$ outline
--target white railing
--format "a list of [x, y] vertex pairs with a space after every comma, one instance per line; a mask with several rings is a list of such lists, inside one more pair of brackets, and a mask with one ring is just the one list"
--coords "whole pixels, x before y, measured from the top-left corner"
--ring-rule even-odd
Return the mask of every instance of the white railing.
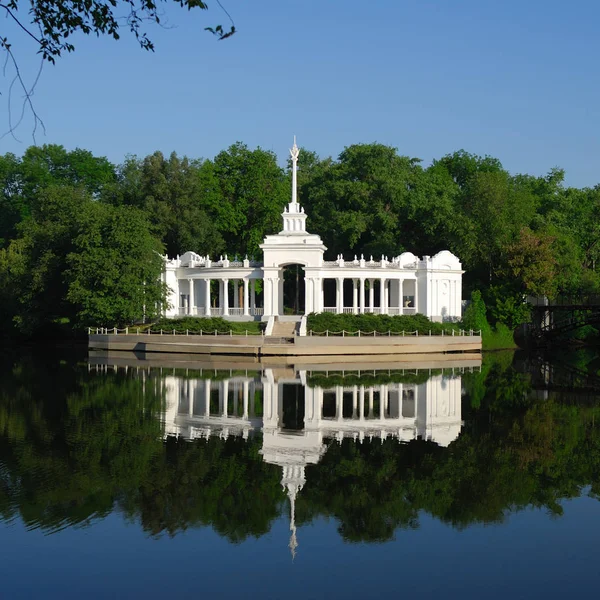
[[419, 331], [399, 331], [395, 332], [388, 330], [387, 332], [369, 331], [364, 331], [360, 330], [354, 331], [333, 331], [329, 330], [323, 331], [308, 330], [307, 336], [324, 337], [391, 337], [391, 336], [400, 337], [412, 336], [417, 337], [428, 337], [432, 336], [451, 337], [481, 336], [481, 331], [467, 330], [444, 329], [439, 332], [435, 332], [431, 330], [419, 333]]
[[242, 316], [243, 314], [243, 308], [229, 308], [228, 311], [230, 316]]
[[250, 310], [250, 314], [253, 316], [262, 316], [264, 313], [264, 308], [262, 307], [257, 307], [255, 308], [251, 308]]
[[353, 307], [343, 307], [343, 314], [354, 314], [355, 310]]
[[259, 332], [246, 330], [235, 332], [231, 329], [225, 331], [211, 330], [204, 330], [196, 331], [172, 329], [143, 329], [139, 327], [133, 326], [124, 328], [96, 328], [88, 327], [88, 335], [178, 335], [208, 337], [211, 336], [226, 336], [230, 337], [237, 336], [247, 337], [252, 336], [265, 336], [265, 331]]
[[337, 312], [337, 308], [335, 307], [324, 307], [323, 310], [324, 313], [332, 313], [336, 314]]

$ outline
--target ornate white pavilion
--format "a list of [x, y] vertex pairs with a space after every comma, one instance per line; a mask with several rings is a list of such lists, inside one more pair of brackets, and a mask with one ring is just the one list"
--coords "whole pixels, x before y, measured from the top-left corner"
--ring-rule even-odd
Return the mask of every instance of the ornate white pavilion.
[[[276, 235], [267, 235], [261, 247], [264, 261], [230, 260], [227, 255], [216, 260], [190, 251], [173, 259], [165, 258], [163, 281], [169, 288], [168, 306], [164, 312], [166, 317], [193, 316], [220, 316], [232, 320], [266, 320], [286, 314], [284, 303], [284, 268], [299, 264], [304, 271], [303, 301], [295, 308], [298, 314], [326, 312], [359, 314], [370, 313], [395, 315], [420, 313], [435, 321], [452, 321], [461, 319], [462, 305], [462, 264], [450, 251], [442, 251], [433, 256], [417, 257], [409, 251], [390, 259], [384, 255], [378, 261], [362, 256], [347, 260], [340, 254], [335, 261], [324, 261], [325, 247], [320, 236], [306, 232], [306, 215], [297, 198], [297, 163], [299, 150], [295, 140], [290, 152], [292, 160], [292, 198], [282, 215], [284, 228]], [[325, 293], [326, 284], [331, 291], [335, 284], [335, 295]], [[325, 303], [326, 298], [330, 299], [328, 307]]]

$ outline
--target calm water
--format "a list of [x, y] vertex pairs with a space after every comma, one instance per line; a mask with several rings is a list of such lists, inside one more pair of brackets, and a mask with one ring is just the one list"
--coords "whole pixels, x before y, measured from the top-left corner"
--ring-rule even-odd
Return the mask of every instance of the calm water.
[[597, 565], [597, 544], [600, 537], [600, 358], [585, 350], [553, 361], [504, 352], [442, 369], [440, 364], [349, 365], [337, 372], [318, 365], [266, 367], [252, 364], [143, 361], [133, 355], [90, 356], [53, 351], [37, 355], [6, 353], [0, 358], [0, 491], [2, 598], [162, 598], [166, 597], [367, 598], [376, 596], [490, 598], [560, 598], [597, 593], [600, 577]]

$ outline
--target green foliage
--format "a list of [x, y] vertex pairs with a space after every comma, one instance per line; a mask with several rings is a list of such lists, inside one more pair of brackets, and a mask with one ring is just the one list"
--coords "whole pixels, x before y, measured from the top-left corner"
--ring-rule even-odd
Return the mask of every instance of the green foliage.
[[[23, 7], [19, 0], [10, 0], [5, 7], [18, 26], [17, 32], [34, 40], [37, 46], [37, 52], [45, 60], [53, 64], [65, 52], [69, 53], [75, 50], [74, 39], [80, 38], [81, 34], [98, 36], [105, 35], [119, 41], [121, 34], [121, 25], [124, 23], [143, 49], [154, 51], [154, 45], [144, 30], [148, 23], [161, 24], [162, 11], [153, 0], [129, 0], [125, 2], [109, 1], [85, 2], [77, 0], [68, 3], [48, 2], [35, 2], [30, 6]], [[221, 39], [226, 39], [235, 33], [235, 28], [232, 23], [231, 27], [216, 26], [204, 28]], [[176, 0], [175, 4], [188, 9], [206, 10], [209, 6], [201, 0]], [[2, 37], [0, 41], [0, 48], [10, 51], [14, 38]]]
[[[21, 158], [9, 153], [0, 157], [0, 330], [9, 331], [13, 324], [30, 333], [60, 326], [69, 327], [83, 323], [128, 323], [140, 315], [140, 277], [148, 282], [158, 263], [154, 257], [136, 267], [133, 262], [150, 256], [150, 247], [173, 258], [191, 249], [201, 255], [260, 258], [259, 246], [266, 235], [279, 232], [282, 211], [290, 195], [290, 172], [280, 167], [273, 153], [237, 142], [209, 161], [156, 152], [144, 158], [129, 157], [119, 166], [79, 148], [70, 152], [58, 144], [28, 148]], [[302, 147], [299, 162], [299, 199], [309, 215], [308, 229], [322, 237], [331, 259], [336, 255], [393, 256], [407, 250], [423, 256], [446, 248], [458, 255], [465, 269], [463, 290], [480, 290], [487, 304], [489, 321], [513, 328], [528, 318], [521, 298], [527, 295], [576, 295], [600, 293], [600, 187], [578, 189], [565, 187], [563, 170], [553, 169], [543, 177], [508, 173], [496, 158], [459, 151], [443, 157], [424, 170], [417, 158], [402, 155], [393, 147], [372, 143], [347, 146], [336, 159], [321, 157]], [[152, 290], [145, 305], [147, 317], [155, 311], [161, 290]], [[130, 281], [118, 283], [110, 261], [124, 267]], [[140, 253], [132, 253], [126, 238], [140, 235]], [[466, 315], [467, 328], [487, 330], [472, 316]], [[361, 325], [362, 330], [389, 330], [380, 322]], [[321, 329], [350, 329], [335, 323]], [[102, 273], [90, 273], [96, 264], [103, 265]], [[121, 231], [109, 231], [110, 222]], [[409, 331], [410, 325], [393, 325]]]
[[451, 334], [452, 329], [459, 329], [455, 324], [433, 322], [423, 315], [419, 314], [413, 315], [379, 315], [368, 313], [356, 315], [352, 314], [312, 313], [307, 317], [307, 331], [312, 331], [316, 333], [340, 333], [344, 331], [348, 333], [358, 332], [367, 333], [371, 332], [386, 333], [390, 331], [393, 333], [412, 332], [418, 331], [419, 335], [428, 335], [430, 331], [432, 335], [441, 335], [442, 331], [446, 334]]
[[152, 235], [145, 214], [138, 209], [129, 207], [115, 207], [98, 203], [91, 203], [77, 221], [78, 226], [73, 243], [73, 251], [67, 255], [67, 269], [64, 274], [68, 287], [66, 297], [77, 309], [77, 322], [81, 325], [118, 326], [156, 317], [165, 301], [166, 291], [160, 279], [164, 262], [160, 254], [162, 246]]
[[254, 321], [246, 321], [242, 322], [226, 320], [220, 317], [184, 317], [176, 319], [160, 319], [150, 326], [152, 330], [157, 330], [162, 329], [166, 331], [174, 331], [184, 333], [187, 331], [190, 333], [211, 333], [216, 332], [222, 334], [232, 332], [233, 334], [244, 335], [247, 331], [249, 335], [256, 335], [261, 333], [263, 329], [263, 323]]
[[471, 299], [470, 303], [465, 310], [462, 322], [463, 328], [471, 330], [481, 330], [483, 335], [490, 333], [490, 326], [486, 314], [486, 307], [479, 290], [476, 290], [471, 293]]

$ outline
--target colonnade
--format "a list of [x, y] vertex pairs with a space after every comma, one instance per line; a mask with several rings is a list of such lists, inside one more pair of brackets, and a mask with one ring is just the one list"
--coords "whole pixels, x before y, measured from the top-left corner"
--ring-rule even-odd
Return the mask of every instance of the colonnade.
[[[179, 314], [184, 315], [223, 316], [235, 315], [240, 316], [248, 316], [263, 315], [263, 310], [257, 304], [256, 280], [247, 278], [237, 279], [222, 278], [218, 279], [202, 278], [190, 278], [179, 281], [179, 290], [187, 289], [188, 294], [180, 293], [180, 301]], [[211, 306], [211, 281], [216, 281], [218, 285], [218, 307]], [[198, 281], [202, 282], [200, 294], [196, 294]], [[187, 288], [182, 285], [182, 281], [186, 281]], [[240, 302], [240, 289], [242, 289], [242, 298]], [[232, 293], [230, 298], [230, 290]]]
[[[361, 314], [365, 313], [388, 314], [415, 314], [418, 303], [418, 287], [415, 279], [402, 279], [381, 277], [377, 278], [349, 278], [352, 282], [352, 305], [348, 307], [344, 297], [344, 281], [348, 278], [336, 277], [336, 302], [334, 307], [322, 307], [324, 312]], [[375, 286], [379, 287], [379, 306], [375, 304]]]

